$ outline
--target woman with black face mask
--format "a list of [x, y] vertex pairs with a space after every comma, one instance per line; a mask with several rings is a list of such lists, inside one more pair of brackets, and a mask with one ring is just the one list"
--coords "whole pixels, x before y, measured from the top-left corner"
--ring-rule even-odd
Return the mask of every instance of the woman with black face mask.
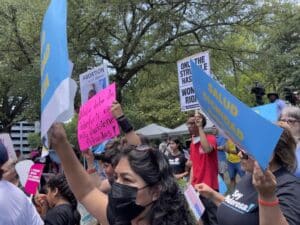
[[112, 185], [111, 190], [107, 195], [99, 191], [94, 185], [89, 176], [76, 157], [67, 139], [65, 131], [61, 124], [54, 124], [51, 129], [51, 142], [52, 148], [56, 150], [61, 160], [70, 187], [76, 197], [86, 208], [102, 225], [136, 225], [140, 224], [145, 225], [192, 225], [193, 222], [183, 195], [180, 191], [172, 174], [172, 171], [165, 157], [158, 151], [147, 146], [131, 147], [122, 150], [120, 156], [118, 163], [115, 169], [116, 180]]

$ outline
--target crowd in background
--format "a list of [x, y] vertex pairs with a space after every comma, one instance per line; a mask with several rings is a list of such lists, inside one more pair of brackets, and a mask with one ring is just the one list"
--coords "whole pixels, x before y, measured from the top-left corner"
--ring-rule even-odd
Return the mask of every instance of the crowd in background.
[[[0, 224], [47, 224], [55, 225], [66, 224], [73, 225], [80, 224], [80, 215], [78, 211], [78, 201], [97, 219], [99, 224], [118, 224], [122, 225], [135, 224], [202, 224], [206, 225], [253, 224], [295, 225], [300, 223], [300, 144], [300, 108], [279, 103], [277, 125], [284, 129], [282, 134], [270, 160], [268, 169], [263, 172], [253, 157], [243, 149], [238, 148], [217, 126], [206, 129], [206, 117], [198, 111], [189, 114], [186, 123], [190, 134], [189, 138], [164, 134], [158, 147], [142, 135], [136, 133], [132, 125], [125, 116], [119, 103], [114, 101], [111, 111], [123, 132], [123, 137], [109, 140], [94, 148], [88, 149], [81, 154], [70, 145], [62, 125], [54, 124], [52, 128], [51, 145], [53, 152], [45, 158], [41, 158], [41, 149], [32, 152], [30, 157], [34, 162], [45, 163], [45, 168], [37, 194], [30, 200], [23, 191], [14, 167], [15, 163], [9, 160], [4, 146], [0, 144], [0, 163], [1, 169], [0, 192]], [[189, 184], [193, 185], [205, 207], [205, 211], [199, 221], [195, 221], [184, 197], [183, 192]], [[224, 180], [228, 189], [225, 196], [219, 193], [219, 177]], [[18, 154], [18, 160], [23, 160], [22, 155]]]

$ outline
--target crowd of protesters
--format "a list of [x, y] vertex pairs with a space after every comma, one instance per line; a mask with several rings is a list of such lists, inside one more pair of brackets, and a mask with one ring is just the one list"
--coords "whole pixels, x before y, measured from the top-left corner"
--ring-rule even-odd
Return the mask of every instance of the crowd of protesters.
[[[254, 157], [244, 150], [239, 148], [215, 126], [209, 129], [205, 129], [207, 118], [198, 111], [189, 114], [186, 123], [190, 134], [189, 145], [183, 145], [183, 137], [162, 135], [162, 143], [158, 146], [151, 145], [147, 138], [136, 133], [123, 112], [120, 104], [116, 101], [111, 105], [111, 110], [125, 136], [106, 141], [100, 145], [85, 151], [80, 155], [71, 147], [62, 124], [54, 124], [51, 129], [50, 141], [52, 152], [59, 160], [54, 160], [53, 155], [46, 158], [40, 158], [41, 149], [31, 154], [31, 159], [35, 162], [46, 163], [46, 174], [52, 173], [51, 177], [42, 178], [39, 190], [31, 200], [23, 191], [14, 168], [15, 163], [9, 160], [5, 146], [0, 143], [0, 224], [19, 224], [80, 225], [80, 215], [77, 207], [80, 202], [101, 225], [161, 225], [174, 224], [235, 225], [239, 224], [252, 225], [300, 225], [300, 107], [285, 105], [277, 99], [278, 95], [270, 94], [270, 101], [278, 104], [278, 118], [277, 125], [283, 128], [284, 130], [275, 148], [267, 170], [263, 172]], [[183, 193], [185, 187], [191, 184], [199, 194], [199, 198], [205, 207], [205, 211], [199, 221], [195, 221]], [[219, 178], [224, 179], [228, 186], [225, 196], [219, 193]], [[24, 159], [19, 155], [18, 160]], [[85, 163], [81, 162], [84, 157]]]

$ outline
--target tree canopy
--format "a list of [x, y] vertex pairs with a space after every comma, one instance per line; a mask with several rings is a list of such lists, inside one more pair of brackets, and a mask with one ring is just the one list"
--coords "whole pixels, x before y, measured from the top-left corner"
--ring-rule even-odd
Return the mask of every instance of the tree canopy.
[[[68, 0], [68, 41], [70, 58], [74, 64], [73, 78], [78, 81], [79, 74], [92, 67], [105, 63], [109, 65], [111, 81], [117, 82], [119, 99], [124, 105], [125, 111], [131, 116], [134, 123], [139, 127], [151, 122], [157, 122], [164, 125], [175, 126], [183, 122], [185, 115], [180, 113], [176, 69], [176, 61], [193, 54], [206, 50], [210, 51], [213, 73], [233, 93], [247, 104], [253, 105], [253, 98], [250, 94], [250, 88], [254, 81], [258, 80], [269, 89], [283, 90], [283, 87], [293, 85], [295, 89], [299, 88], [299, 5], [293, 2], [246, 0], [218, 1], [205, 0], [189, 1], [146, 1], [132, 0], [128, 1]], [[1, 82], [0, 97], [0, 129], [9, 131], [12, 124], [19, 120], [39, 119], [40, 95], [39, 56], [41, 22], [49, 1], [27, 0], [3, 0], [0, 9], [0, 78]]]

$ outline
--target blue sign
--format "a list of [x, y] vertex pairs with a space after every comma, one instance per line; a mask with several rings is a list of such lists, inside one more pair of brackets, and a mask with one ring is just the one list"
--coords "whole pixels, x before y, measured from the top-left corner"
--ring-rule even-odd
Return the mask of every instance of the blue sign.
[[227, 191], [227, 186], [222, 177], [218, 174], [218, 178], [219, 188], [219, 193], [221, 193], [222, 195], [226, 195], [225, 194]]
[[226, 136], [230, 137], [233, 142], [253, 156], [256, 159], [263, 169], [266, 169], [271, 158], [271, 156], [276, 145], [283, 130], [279, 127], [275, 125], [263, 118], [246, 105], [240, 101], [209, 76], [191, 60], [191, 63], [193, 86], [201, 108], [208, 117], [221, 129], [225, 132]]
[[67, 36], [67, 30], [66, 26], [67, 18], [67, 5], [66, 0], [52, 0], [48, 8], [43, 20], [41, 37], [41, 107], [42, 113], [56, 90], [63, 80], [69, 77], [69, 64], [68, 59]]
[[277, 121], [278, 117], [277, 108], [277, 104], [275, 103], [270, 103], [265, 105], [254, 107], [252, 109], [261, 116], [266, 119], [274, 123], [275, 122]]

